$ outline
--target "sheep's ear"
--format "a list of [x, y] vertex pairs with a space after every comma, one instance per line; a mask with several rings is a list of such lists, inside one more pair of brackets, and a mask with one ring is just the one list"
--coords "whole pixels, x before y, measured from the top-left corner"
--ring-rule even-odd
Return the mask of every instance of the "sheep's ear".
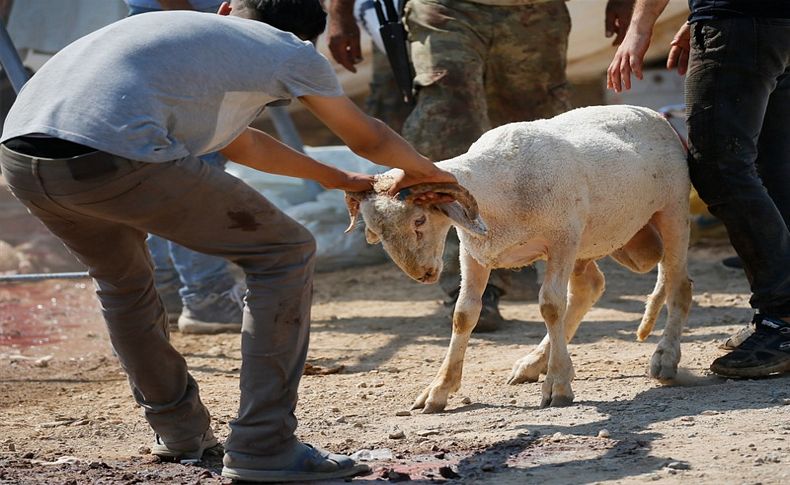
[[376, 244], [380, 242], [380, 238], [377, 234], [366, 227], [365, 232], [366, 241], [370, 244]]
[[356, 224], [359, 212], [360, 204], [367, 194], [358, 192], [345, 192], [345, 200], [350, 219], [350, 223], [344, 233], [348, 233], [353, 230]]
[[459, 202], [453, 202], [451, 203], [439, 204], [435, 207], [458, 225], [462, 229], [473, 234], [484, 236], [488, 234], [488, 230], [486, 224], [478, 214], [473, 220], [469, 215], [468, 212]]

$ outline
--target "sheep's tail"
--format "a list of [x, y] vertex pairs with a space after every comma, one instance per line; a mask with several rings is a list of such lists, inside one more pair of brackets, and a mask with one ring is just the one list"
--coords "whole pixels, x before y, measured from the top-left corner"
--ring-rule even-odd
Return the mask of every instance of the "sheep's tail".
[[659, 313], [666, 300], [666, 277], [663, 267], [663, 263], [659, 263], [657, 279], [655, 287], [652, 293], [648, 297], [644, 314], [641, 322], [637, 330], [637, 339], [642, 342], [649, 336], [653, 329]]

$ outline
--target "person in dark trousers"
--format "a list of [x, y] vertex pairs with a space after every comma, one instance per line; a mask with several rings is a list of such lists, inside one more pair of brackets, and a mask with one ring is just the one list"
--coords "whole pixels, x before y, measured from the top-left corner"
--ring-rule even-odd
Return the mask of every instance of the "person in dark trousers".
[[[752, 290], [750, 304], [755, 309], [752, 334], [730, 352], [712, 362], [711, 370], [720, 376], [750, 378], [790, 372], [790, 2], [783, 0], [690, 0], [691, 16], [673, 39], [667, 65], [686, 75], [686, 104], [689, 139], [689, 167], [691, 180], [712, 214], [725, 224], [733, 246], [741, 259]], [[608, 87], [618, 92], [631, 87], [631, 74], [641, 79], [643, 58], [648, 47], [654, 23], [667, 4], [667, 0], [638, 0], [629, 29], [608, 70]]]
[[198, 159], [201, 155], [217, 151], [237, 162], [267, 172], [312, 179], [329, 188], [353, 191], [372, 190], [373, 176], [346, 172], [317, 162], [248, 126], [268, 104], [298, 99], [359, 155], [401, 170], [392, 192], [421, 182], [454, 183], [454, 177], [436, 167], [381, 122], [365, 115], [344, 95], [330, 64], [311, 43], [324, 29], [326, 16], [318, 0], [237, 0], [222, 5], [217, 15], [186, 11], [160, 12], [129, 17], [77, 40], [52, 57], [22, 89], [6, 120], [0, 140], [0, 163], [10, 190], [87, 266], [95, 284], [114, 350], [128, 376], [134, 397], [156, 435], [152, 453], [163, 457], [199, 459], [205, 450], [216, 445], [208, 413], [184, 359], [169, 341], [165, 308], [155, 289], [151, 260], [145, 244], [146, 233], [155, 234], [194, 250], [230, 259], [244, 269], [247, 284], [242, 329], [239, 411], [225, 445], [223, 476], [246, 481], [289, 481], [347, 477], [369, 469], [345, 456], [333, 454], [300, 442], [295, 436], [297, 392], [308, 347], [315, 240], [307, 230], [242, 181]]

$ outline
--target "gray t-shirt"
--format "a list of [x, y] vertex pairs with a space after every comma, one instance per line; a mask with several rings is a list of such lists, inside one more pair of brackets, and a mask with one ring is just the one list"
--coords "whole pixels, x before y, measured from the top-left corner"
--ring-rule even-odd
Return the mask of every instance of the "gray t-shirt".
[[270, 102], [308, 95], [339, 96], [343, 94], [331, 65], [310, 43], [258, 21], [186, 11], [148, 13], [127, 18], [88, 35], [67, 46], [44, 65], [23, 88], [7, 117], [0, 142], [19, 136], [40, 133], [81, 144], [130, 159], [149, 162], [163, 162], [191, 155], [198, 156], [224, 148], [242, 132]]

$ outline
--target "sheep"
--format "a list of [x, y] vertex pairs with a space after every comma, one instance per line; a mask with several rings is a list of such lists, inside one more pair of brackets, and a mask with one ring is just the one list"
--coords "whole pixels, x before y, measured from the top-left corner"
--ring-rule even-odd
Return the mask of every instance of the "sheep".
[[[541, 407], [570, 405], [574, 398], [571, 383], [575, 373], [567, 348], [585, 314], [604, 292], [605, 280], [595, 261], [608, 255], [633, 272], [646, 273], [658, 265], [657, 280], [636, 334], [640, 342], [647, 338], [665, 301], [668, 308], [667, 324], [650, 362], [650, 376], [663, 381], [675, 378], [680, 357], [680, 334], [688, 316], [691, 299], [691, 282], [687, 272], [689, 179], [684, 150], [675, 132], [661, 115], [644, 107], [624, 106], [582, 107], [546, 120], [511, 123], [486, 132], [465, 154], [436, 164], [456, 176], [458, 184], [423, 184], [403, 190], [397, 198], [385, 195], [392, 178], [383, 173], [370, 193], [346, 193], [352, 228], [361, 213], [368, 243], [380, 242], [393, 260], [408, 276], [423, 283], [435, 283], [440, 276], [445, 238], [451, 225], [456, 226], [460, 241], [461, 289], [452, 319], [452, 335], [447, 354], [433, 382], [417, 397], [412, 408], [431, 413], [444, 410], [449, 395], [459, 390], [466, 346], [480, 313], [482, 295], [492, 268], [519, 268], [546, 259], [546, 268], [539, 295], [539, 305], [548, 333], [536, 348], [514, 363], [508, 383], [536, 382], [543, 373]], [[456, 202], [422, 204], [414, 198], [427, 192], [452, 196]]]

